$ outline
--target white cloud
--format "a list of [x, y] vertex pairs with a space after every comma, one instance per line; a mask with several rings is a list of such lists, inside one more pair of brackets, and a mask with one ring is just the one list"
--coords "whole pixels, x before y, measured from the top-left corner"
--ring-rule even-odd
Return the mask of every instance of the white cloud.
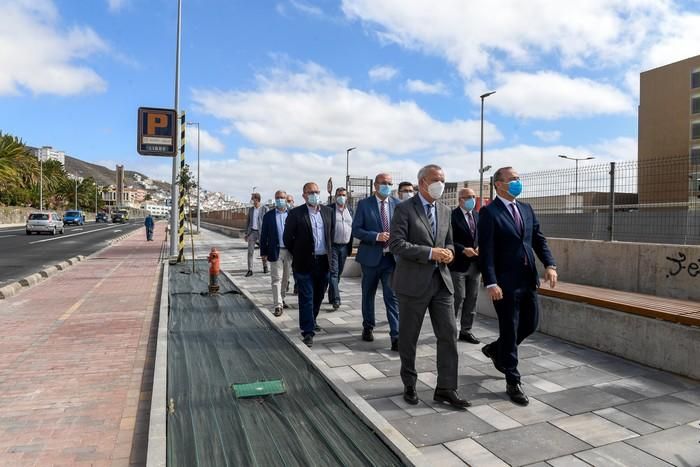
[[[199, 129], [199, 135], [201, 139], [200, 146], [200, 151], [203, 153], [215, 153], [219, 154], [225, 152], [225, 146], [219, 139], [212, 135], [207, 130]], [[196, 126], [187, 126], [187, 137], [189, 144], [189, 151], [196, 150], [197, 145], [198, 131]]]
[[555, 142], [559, 140], [561, 136], [561, 132], [555, 130], [551, 131], [537, 130], [532, 133], [537, 137], [537, 138], [544, 142], [550, 143]]
[[108, 2], [109, 11], [113, 13], [115, 13], [121, 10], [126, 4], [128, 0], [107, 0]]
[[323, 12], [318, 6], [311, 5], [299, 0], [289, 0], [289, 3], [291, 6], [299, 11], [312, 16], [323, 16]]
[[[479, 120], [454, 120], [445, 122], [434, 119], [412, 101], [393, 102], [385, 96], [366, 92], [349, 87], [346, 81], [337, 78], [318, 65], [311, 63], [303, 66], [300, 72], [278, 69], [274, 70], [267, 76], [258, 76], [258, 89], [251, 91], [229, 91], [199, 89], [193, 90], [193, 98], [198, 110], [229, 122], [239, 133], [260, 146], [282, 148], [296, 148], [311, 151], [331, 151], [356, 146], [368, 151], [401, 154], [441, 150], [445, 148], [479, 144]], [[500, 141], [501, 135], [493, 125], [487, 122], [485, 126], [486, 135], [492, 141]]]
[[552, 71], [543, 71], [536, 73], [505, 73], [498, 78], [497, 94], [489, 98], [489, 105], [508, 115], [527, 118], [554, 119], [564, 117], [586, 117], [594, 115], [630, 113], [634, 111], [634, 104], [632, 98], [612, 85], [603, 84], [584, 78], [572, 78]]
[[106, 90], [106, 82], [92, 69], [78, 62], [96, 53], [107, 51], [108, 47], [95, 31], [88, 27], [73, 26], [66, 30], [60, 27], [59, 14], [51, 0], [10, 0], [4, 2], [2, 14], [0, 18], [0, 95], [21, 93], [21, 89], [26, 89], [35, 94], [49, 94], [68, 95], [86, 92], [100, 92]]
[[376, 66], [368, 71], [369, 76], [372, 81], [388, 81], [394, 78], [398, 74], [398, 70], [390, 66]]
[[406, 88], [411, 92], [425, 94], [447, 95], [448, 91], [446, 87], [443, 83], [439, 81], [434, 83], [428, 83], [421, 80], [410, 80], [410, 79], [406, 81]]

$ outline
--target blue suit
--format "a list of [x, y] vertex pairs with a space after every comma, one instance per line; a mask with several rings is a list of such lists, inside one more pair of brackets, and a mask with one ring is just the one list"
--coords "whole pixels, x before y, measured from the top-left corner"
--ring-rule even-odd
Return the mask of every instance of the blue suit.
[[263, 218], [260, 238], [259, 242], [260, 246], [260, 255], [263, 257], [267, 257], [268, 262], [274, 262], [278, 260], [280, 251], [280, 242], [276, 220], [276, 209], [272, 209], [264, 214]]
[[[373, 195], [360, 201], [357, 206], [353, 222], [352, 232], [354, 237], [360, 240], [356, 261], [361, 264], [362, 274], [362, 304], [363, 328], [372, 330], [375, 326], [375, 314], [374, 303], [377, 286], [381, 280], [384, 300], [392, 339], [398, 337], [398, 326], [399, 322], [398, 301], [391, 286], [393, 272], [396, 265], [393, 255], [389, 252], [383, 252], [388, 246], [377, 241], [377, 235], [384, 231], [381, 220], [377, 197]], [[394, 211], [399, 202], [396, 198], [387, 197], [389, 222], [393, 217]]]
[[518, 232], [513, 215], [500, 199], [496, 198], [491, 204], [481, 210], [478, 225], [479, 251], [479, 263], [485, 286], [496, 284], [503, 290], [503, 299], [493, 302], [499, 321], [499, 337], [492, 345], [498, 366], [504, 373], [509, 384], [519, 384], [520, 375], [517, 369], [518, 360], [517, 347], [524, 339], [536, 330], [539, 316], [536, 290], [539, 284], [535, 255], [547, 266], [554, 266], [555, 262], [531, 205], [524, 203], [516, 202], [522, 221], [522, 233]]

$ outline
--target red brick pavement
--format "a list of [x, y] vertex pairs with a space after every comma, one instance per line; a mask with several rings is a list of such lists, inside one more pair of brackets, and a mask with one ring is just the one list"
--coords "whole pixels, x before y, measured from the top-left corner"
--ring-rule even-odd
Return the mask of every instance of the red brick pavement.
[[156, 228], [155, 241], [146, 243], [144, 230], [140, 229], [124, 240], [34, 287], [6, 300], [0, 300], [0, 466], [34, 466], [144, 465], [157, 323], [158, 289], [160, 278], [159, 256], [163, 239], [163, 228]]

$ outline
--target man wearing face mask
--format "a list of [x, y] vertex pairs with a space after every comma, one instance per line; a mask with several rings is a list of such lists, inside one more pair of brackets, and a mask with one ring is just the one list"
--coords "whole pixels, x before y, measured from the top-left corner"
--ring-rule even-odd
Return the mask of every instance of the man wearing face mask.
[[398, 302], [391, 285], [392, 277], [395, 267], [395, 260], [389, 249], [390, 227], [395, 208], [399, 204], [398, 200], [390, 196], [392, 189], [392, 176], [382, 172], [375, 177], [374, 186], [375, 194], [358, 202], [352, 229], [353, 236], [360, 240], [356, 261], [361, 265], [362, 273], [362, 305], [363, 327], [362, 340], [367, 341], [374, 341], [373, 329], [375, 325], [375, 294], [380, 281], [382, 285], [384, 302], [390, 330], [391, 350], [398, 351], [399, 324]]
[[339, 290], [339, 281], [344, 269], [347, 256], [351, 253], [352, 247], [352, 223], [353, 221], [351, 209], [347, 206], [347, 192], [345, 188], [339, 186], [335, 193], [335, 202], [329, 205], [335, 215], [335, 229], [332, 250], [330, 270], [330, 279], [328, 293], [328, 298], [333, 307], [333, 310], [337, 310], [341, 304], [341, 300]]
[[292, 194], [287, 194], [286, 200], [287, 204], [287, 208], [290, 210], [294, 208], [295, 206], [294, 202], [294, 198]]
[[303, 188], [303, 197], [306, 203], [291, 210], [288, 214], [283, 235], [283, 242], [292, 255], [292, 265], [294, 277], [298, 290], [299, 314], [299, 324], [304, 343], [310, 348], [313, 344], [313, 337], [320, 329], [316, 322], [320, 307], [328, 285], [330, 260], [329, 254], [334, 236], [334, 229], [335, 219], [332, 210], [327, 206], [321, 204], [320, 190], [317, 184], [313, 182], [307, 182]]
[[454, 304], [455, 318], [459, 319], [461, 312], [460, 328], [458, 340], [477, 345], [480, 342], [471, 331], [476, 312], [480, 276], [478, 262], [478, 240], [477, 231], [478, 215], [475, 209], [476, 199], [476, 193], [470, 188], [461, 188], [458, 194], [459, 206], [452, 211], [451, 219], [455, 252], [455, 259], [449, 266], [454, 288]]
[[[283, 241], [284, 227], [288, 214], [285, 190], [278, 190], [275, 194], [275, 209], [266, 213], [263, 218], [260, 239], [260, 253], [263, 260], [269, 261], [271, 272], [271, 282], [274, 304], [273, 316], [281, 316], [284, 308], [289, 308], [284, 300], [286, 295], [286, 285], [289, 280], [292, 258]], [[284, 289], [281, 284], [285, 284]]]
[[482, 352], [493, 361], [495, 367], [506, 375], [506, 393], [515, 404], [528, 405], [529, 399], [522, 390], [518, 366], [518, 345], [536, 330], [539, 318], [537, 296], [539, 282], [535, 254], [545, 266], [545, 279], [551, 287], [555, 287], [557, 280], [556, 266], [545, 237], [540, 230], [539, 223], [530, 205], [515, 201], [523, 189], [518, 173], [511, 167], [497, 169], [494, 175], [494, 182], [497, 193], [496, 199], [481, 211], [478, 224], [479, 252], [480, 267], [488, 293], [494, 304], [499, 324], [499, 336], [497, 340], [483, 347]]
[[[262, 226], [262, 220], [267, 210], [266, 206], [261, 204], [261, 196], [258, 192], [251, 195], [251, 202], [252, 206], [248, 209], [245, 239], [248, 243], [248, 253], [247, 260], [248, 270], [245, 276], [249, 277], [253, 275], [253, 261], [255, 245], [259, 242], [260, 236], [260, 230]], [[263, 273], [267, 273], [268, 271], [267, 261], [263, 258]]]
[[414, 188], [411, 182], [404, 181], [399, 183], [398, 190], [398, 195], [401, 202], [405, 201], [409, 199], [414, 196]]
[[416, 391], [417, 372], [415, 367], [416, 349], [426, 309], [428, 310], [437, 342], [437, 365], [438, 377], [433, 399], [463, 409], [471, 404], [457, 393], [458, 375], [457, 333], [454, 312], [452, 279], [447, 265], [453, 261], [454, 255], [450, 208], [436, 201], [442, 197], [445, 185], [443, 169], [436, 165], [427, 165], [418, 172], [419, 194], [409, 200], [398, 205], [391, 225], [390, 248], [398, 260], [393, 283], [399, 300], [400, 320], [399, 350], [401, 359], [401, 376], [404, 386], [404, 399], [410, 404], [416, 405], [419, 400]]

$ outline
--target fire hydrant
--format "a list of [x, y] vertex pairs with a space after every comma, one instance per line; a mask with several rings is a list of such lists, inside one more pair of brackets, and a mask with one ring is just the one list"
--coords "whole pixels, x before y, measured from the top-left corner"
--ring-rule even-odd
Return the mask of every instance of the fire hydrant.
[[218, 276], [220, 272], [220, 262], [219, 253], [215, 247], [212, 247], [208, 256], [208, 261], [210, 265], [209, 270], [209, 284], [208, 289], [210, 294], [214, 294], [218, 293], [219, 289], [218, 280]]

